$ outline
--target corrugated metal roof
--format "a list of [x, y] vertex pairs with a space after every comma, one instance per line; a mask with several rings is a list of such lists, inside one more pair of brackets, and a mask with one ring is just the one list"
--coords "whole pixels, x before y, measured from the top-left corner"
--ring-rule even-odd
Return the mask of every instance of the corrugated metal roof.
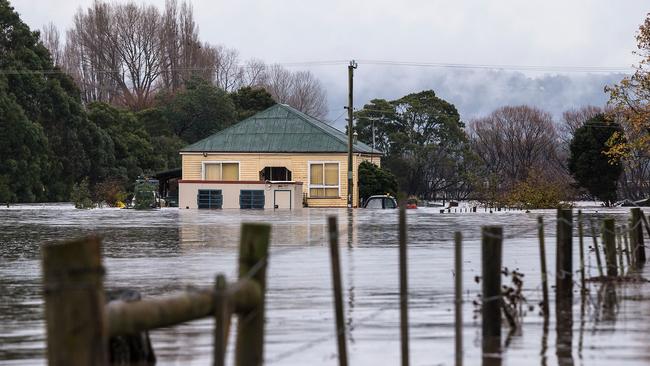
[[[254, 152], [259, 153], [282, 152], [347, 152], [347, 135], [335, 128], [317, 119], [307, 115], [289, 106], [281, 104], [277, 104], [234, 125], [182, 149], [181, 152]], [[381, 154], [381, 151], [374, 149], [363, 143], [358, 142], [354, 144], [354, 152]]]

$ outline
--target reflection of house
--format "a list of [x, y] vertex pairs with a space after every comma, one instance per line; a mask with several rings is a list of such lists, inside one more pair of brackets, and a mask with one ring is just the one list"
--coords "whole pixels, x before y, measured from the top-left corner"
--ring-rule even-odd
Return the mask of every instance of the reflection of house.
[[[347, 135], [327, 124], [285, 105], [278, 104], [213, 135], [182, 149], [182, 179], [179, 183], [179, 206], [183, 208], [291, 208], [302, 207], [303, 199], [311, 207], [347, 207]], [[354, 206], [358, 206], [357, 168], [361, 161], [370, 160], [378, 163], [380, 152], [357, 141], [354, 145], [353, 165], [354, 193], [353, 200]]]

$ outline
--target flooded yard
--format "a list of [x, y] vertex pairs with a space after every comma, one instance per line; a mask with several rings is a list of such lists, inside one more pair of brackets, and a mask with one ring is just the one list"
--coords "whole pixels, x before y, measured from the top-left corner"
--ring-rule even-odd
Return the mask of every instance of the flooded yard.
[[[329, 252], [326, 241], [326, 218], [335, 214], [339, 219], [344, 299], [350, 365], [397, 365], [400, 359], [398, 281], [397, 210], [306, 209], [294, 211], [217, 210], [207, 211], [169, 209], [146, 211], [109, 209], [77, 210], [68, 205], [27, 205], [0, 209], [0, 364], [24, 365], [45, 364], [39, 244], [98, 232], [104, 239], [105, 288], [132, 288], [146, 296], [159, 295], [191, 285], [211, 286], [218, 271], [235, 280], [240, 224], [244, 222], [268, 222], [272, 224], [271, 253], [268, 274], [266, 341], [265, 347], [266, 365], [333, 365], [337, 363]], [[546, 335], [538, 305], [542, 297], [537, 225], [537, 215], [543, 215], [546, 223], [547, 253], [550, 286], [555, 283], [555, 210], [515, 212], [440, 213], [438, 209], [408, 210], [408, 245], [411, 365], [454, 365], [453, 241], [454, 230], [464, 235], [464, 323], [465, 365], [481, 365], [480, 317], [476, 317], [473, 303], [481, 287], [474, 279], [481, 274], [480, 228], [483, 224], [504, 226], [503, 265], [524, 273], [524, 294], [533, 310], [527, 310], [521, 331], [504, 339], [503, 365], [608, 365], [612, 364], [643, 365], [650, 363], [650, 284], [631, 283], [605, 289], [594, 283], [584, 298], [574, 286], [571, 358], [557, 361], [554, 308], [552, 303], [550, 329]], [[159, 364], [204, 365], [212, 361], [212, 318], [151, 332], [153, 344]], [[583, 207], [587, 217], [611, 215], [620, 223], [626, 222], [630, 210]], [[596, 276], [595, 261], [591, 252], [586, 269]], [[574, 237], [574, 269], [578, 269], [578, 239]], [[551, 302], [555, 295], [551, 286]]]

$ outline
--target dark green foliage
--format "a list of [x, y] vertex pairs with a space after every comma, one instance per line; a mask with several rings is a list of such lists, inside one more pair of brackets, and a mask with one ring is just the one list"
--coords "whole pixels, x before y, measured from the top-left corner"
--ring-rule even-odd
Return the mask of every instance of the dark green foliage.
[[156, 198], [155, 193], [158, 189], [157, 185], [153, 184], [146, 180], [138, 180], [136, 184], [134, 189], [135, 209], [148, 209], [156, 207]]
[[94, 202], [92, 201], [89, 186], [88, 179], [84, 178], [80, 183], [74, 183], [71, 194], [71, 199], [77, 209], [85, 209], [94, 208], [95, 206]]
[[16, 71], [0, 76], [0, 101], [3, 111], [0, 119], [3, 140], [1, 146], [3, 159], [0, 163], [0, 175], [4, 175], [4, 195], [11, 200], [23, 202], [52, 200], [56, 201], [68, 199], [73, 184], [89, 173], [93, 155], [105, 155], [97, 149], [105, 148], [107, 140], [100, 130], [88, 122], [79, 98], [77, 89], [69, 76], [62, 74], [53, 66], [48, 51], [39, 41], [38, 32], [31, 32], [14, 11], [6, 0], [0, 0], [0, 69]]
[[238, 122], [268, 108], [276, 104], [271, 95], [263, 88], [243, 87], [230, 95], [233, 101], [236, 111]]
[[466, 182], [466, 167], [472, 159], [463, 125], [455, 106], [437, 97], [433, 91], [429, 90], [408, 95], [393, 101], [378, 99], [373, 100], [357, 113], [357, 131], [360, 140], [371, 146], [373, 142], [372, 133], [374, 124], [376, 148], [384, 152], [385, 156], [382, 160], [382, 166], [392, 172], [397, 178], [400, 189], [409, 195], [415, 195], [428, 199], [444, 192], [456, 194]]
[[186, 90], [180, 92], [175, 95], [163, 94], [158, 97], [158, 104], [164, 119], [170, 123], [170, 128], [176, 136], [189, 143], [195, 142], [227, 127], [235, 122], [235, 107], [227, 93], [200, 78], [193, 78], [186, 82]]
[[359, 164], [358, 172], [359, 178], [359, 193], [362, 200], [364, 200], [373, 195], [378, 195], [389, 194], [395, 197], [398, 189], [397, 179], [392, 173], [370, 162], [364, 161]]
[[617, 160], [612, 161], [605, 153], [608, 149], [607, 143], [614, 134], [622, 135], [623, 131], [618, 124], [607, 121], [603, 115], [599, 115], [589, 120], [584, 126], [577, 129], [570, 144], [569, 170], [581, 187], [586, 188], [591, 195], [603, 201], [608, 205], [616, 201], [617, 182], [622, 172], [622, 164]]

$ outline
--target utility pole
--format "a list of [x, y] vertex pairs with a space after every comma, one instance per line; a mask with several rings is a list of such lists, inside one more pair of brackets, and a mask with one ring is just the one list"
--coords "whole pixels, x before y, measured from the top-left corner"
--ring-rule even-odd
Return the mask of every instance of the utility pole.
[[349, 209], [353, 207], [353, 159], [353, 80], [354, 70], [358, 65], [353, 59], [348, 66], [349, 89], [348, 108], [348, 165], [348, 192], [347, 205]]

